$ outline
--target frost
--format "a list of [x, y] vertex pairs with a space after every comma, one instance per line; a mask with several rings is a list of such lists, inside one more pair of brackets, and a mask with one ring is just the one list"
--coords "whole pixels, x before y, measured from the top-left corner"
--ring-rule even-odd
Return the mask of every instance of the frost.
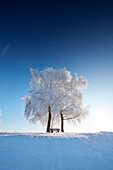
[[[0, 117], [2, 115], [2, 111], [0, 109]], [[0, 131], [1, 131], [2, 127], [0, 124]], [[0, 118], [0, 122], [1, 124], [2, 120]]]
[[86, 79], [83, 77], [78, 78], [76, 73], [72, 76], [70, 72], [65, 68], [57, 70], [57, 69], [50, 68], [46, 68], [45, 70], [39, 72], [38, 70], [34, 69], [30, 69], [32, 77], [30, 84], [31, 88], [29, 92], [29, 97], [25, 97], [21, 99], [24, 100], [26, 104], [25, 109], [25, 116], [30, 122], [35, 123], [37, 122], [35, 121], [40, 121], [44, 127], [47, 123], [47, 132], [49, 132], [50, 127], [54, 126], [54, 124], [60, 125], [58, 124], [61, 123], [61, 130], [63, 133], [64, 129], [63, 124], [64, 120], [66, 120], [71, 123], [75, 124], [78, 122], [80, 123], [82, 119], [83, 119], [87, 116], [88, 112], [88, 107], [84, 108], [83, 105], [83, 98], [82, 89], [86, 88], [88, 83]]

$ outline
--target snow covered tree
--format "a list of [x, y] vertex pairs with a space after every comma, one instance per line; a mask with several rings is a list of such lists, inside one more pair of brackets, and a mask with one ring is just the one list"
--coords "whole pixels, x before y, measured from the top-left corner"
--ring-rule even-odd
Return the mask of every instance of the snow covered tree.
[[52, 68], [48, 68], [44, 70], [39, 72], [36, 70], [31, 69], [31, 73], [33, 77], [30, 84], [31, 85], [31, 89], [29, 92], [30, 97], [25, 97], [22, 99], [26, 102], [25, 111], [25, 115], [28, 120], [33, 123], [36, 123], [36, 121], [40, 121], [44, 126], [47, 122], [47, 132], [50, 132], [50, 127], [56, 123], [59, 124], [61, 121], [61, 130], [63, 133], [64, 129], [64, 120], [67, 120], [71, 122], [75, 122], [79, 121], [84, 118], [87, 114], [86, 109], [83, 108], [83, 96], [81, 90], [85, 87], [87, 86], [87, 81], [82, 77], [78, 79], [76, 75], [72, 76], [69, 71], [65, 69], [66, 68], [57, 70]]
[[25, 97], [22, 99], [26, 102], [25, 111], [25, 115], [28, 120], [33, 123], [36, 123], [36, 121], [39, 121], [43, 124], [41, 125], [45, 125], [47, 121], [47, 132], [50, 132], [51, 121], [52, 117], [51, 115], [53, 112], [55, 117], [56, 111], [56, 106], [59, 105], [58, 102], [57, 94], [57, 89], [60, 88], [58, 84], [60, 81], [61, 73], [65, 72], [65, 69], [57, 70], [52, 69], [54, 68], [48, 68], [40, 72], [37, 71], [39, 70], [35, 70], [31, 69], [31, 73], [33, 77], [30, 84], [31, 85], [31, 89], [29, 92], [30, 97]]
[[[2, 126], [0, 125], [0, 131], [2, 128]], [[1, 115], [1, 109], [0, 111], [0, 117]], [[0, 120], [0, 123], [2, 122], [1, 118]]]
[[61, 111], [60, 109], [61, 123], [61, 132], [64, 132], [64, 120], [68, 120], [67, 121], [72, 123], [75, 124], [78, 122], [80, 123], [82, 119], [84, 119], [88, 114], [89, 110], [89, 106], [88, 105], [85, 109], [83, 106], [83, 98], [82, 89], [86, 88], [88, 83], [87, 84], [87, 80], [83, 77], [78, 78], [76, 74], [72, 77], [72, 78], [70, 82], [66, 83], [66, 86], [64, 83], [64, 87], [65, 91], [63, 97], [61, 98], [62, 106]]

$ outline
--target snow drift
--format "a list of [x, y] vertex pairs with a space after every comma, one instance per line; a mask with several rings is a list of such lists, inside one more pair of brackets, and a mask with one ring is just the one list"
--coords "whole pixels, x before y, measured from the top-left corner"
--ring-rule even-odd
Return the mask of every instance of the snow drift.
[[89, 133], [85, 134], [65, 133], [54, 134], [34, 133], [0, 133], [0, 170], [76, 170], [74, 169], [81, 170], [86, 170], [84, 169], [91, 170], [113, 170], [113, 132], [101, 132], [99, 133], [92, 133], [94, 134]]

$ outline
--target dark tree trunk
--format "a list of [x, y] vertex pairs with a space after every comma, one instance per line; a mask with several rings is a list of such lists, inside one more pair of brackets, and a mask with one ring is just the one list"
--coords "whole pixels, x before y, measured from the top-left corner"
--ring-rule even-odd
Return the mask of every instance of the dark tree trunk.
[[48, 115], [48, 119], [47, 128], [47, 132], [50, 132], [50, 128], [51, 120], [51, 109], [49, 105], [48, 110], [49, 114]]
[[64, 123], [62, 111], [60, 112], [61, 118], [61, 132], [64, 132]]

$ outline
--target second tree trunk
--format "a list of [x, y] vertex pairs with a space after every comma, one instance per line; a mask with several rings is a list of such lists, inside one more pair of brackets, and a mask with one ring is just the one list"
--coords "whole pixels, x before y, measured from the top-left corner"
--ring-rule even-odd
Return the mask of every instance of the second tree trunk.
[[62, 111], [60, 112], [61, 118], [61, 132], [64, 132], [64, 123]]

